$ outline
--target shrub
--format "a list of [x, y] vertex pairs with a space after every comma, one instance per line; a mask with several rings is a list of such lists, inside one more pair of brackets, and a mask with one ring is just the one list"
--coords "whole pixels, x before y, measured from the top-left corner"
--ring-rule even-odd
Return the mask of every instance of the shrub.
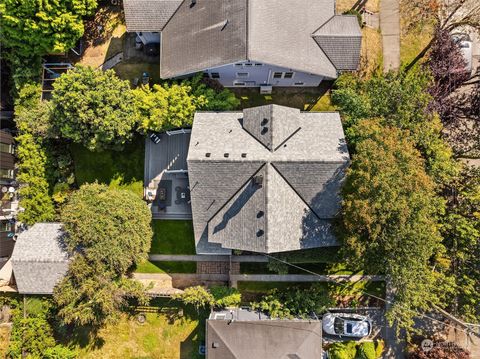
[[214, 286], [210, 288], [210, 292], [213, 296], [216, 306], [223, 308], [228, 307], [238, 307], [241, 302], [241, 295], [239, 291], [235, 288], [228, 287], [224, 286]]
[[43, 354], [43, 359], [74, 359], [78, 356], [77, 352], [61, 345], [57, 345], [54, 347], [46, 349], [44, 353]]
[[205, 288], [201, 286], [195, 286], [193, 287], [189, 287], [185, 289], [183, 293], [174, 295], [173, 298], [178, 299], [182, 301], [186, 304], [193, 305], [198, 312], [202, 308], [209, 307], [214, 304], [214, 298], [212, 294]]
[[325, 288], [317, 284], [313, 284], [310, 288], [305, 289], [295, 288], [288, 288], [282, 291], [274, 290], [262, 298], [260, 302], [256, 302], [252, 303], [252, 308], [258, 310], [269, 313], [270, 316], [280, 318], [303, 317], [307, 317], [314, 313], [318, 315], [326, 311], [326, 309], [335, 303]]
[[356, 357], [356, 359], [376, 359], [378, 358], [376, 354], [375, 346], [374, 342], [362, 342], [362, 343], [358, 345]]
[[375, 350], [376, 358], [381, 358], [384, 350], [384, 341], [382, 340], [377, 340]]
[[354, 341], [349, 341], [345, 342], [337, 342], [330, 345], [328, 349], [328, 353], [331, 359], [355, 359], [357, 351], [357, 343]]

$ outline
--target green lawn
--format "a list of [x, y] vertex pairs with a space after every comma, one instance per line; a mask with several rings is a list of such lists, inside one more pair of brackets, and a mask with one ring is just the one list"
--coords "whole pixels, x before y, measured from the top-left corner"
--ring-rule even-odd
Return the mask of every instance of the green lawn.
[[163, 262], [149, 261], [144, 262], [139, 264], [134, 272], [143, 273], [196, 273], [196, 262], [162, 261]]
[[195, 254], [195, 246], [192, 221], [184, 220], [154, 220], [152, 224], [154, 235], [152, 242], [150, 253], [153, 254]]
[[274, 88], [272, 94], [268, 95], [260, 94], [259, 88], [239, 88], [231, 89], [241, 101], [240, 108], [246, 108], [270, 104], [277, 104], [297, 108], [303, 111], [334, 111], [335, 109], [331, 102], [329, 90], [333, 82], [323, 81], [319, 87], [313, 88]]
[[138, 358], [193, 359], [202, 358], [198, 352], [198, 346], [204, 341], [205, 333], [205, 315], [199, 315], [191, 310], [185, 310], [185, 316], [179, 317], [174, 315], [179, 308], [175, 307], [171, 314], [165, 313], [146, 313], [146, 323], [140, 325], [134, 317], [123, 316], [118, 323], [108, 325], [100, 330], [96, 338], [87, 338], [88, 332], [69, 334], [67, 343], [76, 347], [79, 351], [78, 358], [84, 359], [93, 358], [111, 359], [109, 358]]
[[76, 181], [78, 185], [95, 182], [104, 183], [116, 188], [129, 189], [143, 198], [144, 153], [144, 136], [137, 136], [132, 143], [126, 145], [122, 151], [116, 151], [110, 150], [99, 152], [92, 152], [80, 145], [74, 144], [70, 147], [74, 162]]

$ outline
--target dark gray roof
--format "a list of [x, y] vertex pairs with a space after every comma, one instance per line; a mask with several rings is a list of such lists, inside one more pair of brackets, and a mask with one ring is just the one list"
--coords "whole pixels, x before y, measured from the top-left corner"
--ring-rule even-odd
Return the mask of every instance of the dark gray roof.
[[167, 78], [189, 74], [209, 68], [215, 67], [235, 62], [246, 58], [246, 45], [247, 31], [246, 26], [247, 0], [232, 0], [228, 1], [220, 0], [198, 0], [194, 7], [189, 0], [183, 2], [162, 33], [160, 69], [160, 77]]
[[67, 273], [69, 259], [64, 247], [63, 240], [64, 233], [62, 229], [62, 224], [58, 223], [37, 223], [27, 230], [19, 234], [16, 243], [12, 256], [12, 263], [14, 275], [19, 293], [24, 294], [52, 294], [54, 287], [57, 283]]
[[[236, 112], [220, 113], [196, 113], [187, 161], [188, 162], [195, 236], [198, 253], [208, 253], [212, 247], [237, 249], [268, 253], [334, 245], [338, 244], [331, 230], [331, 221], [338, 212], [340, 203], [339, 191], [349, 159], [339, 113], [303, 113], [298, 110], [274, 105]], [[266, 127], [273, 132], [273, 140], [255, 129]], [[264, 116], [270, 116], [266, 125], [263, 120]], [[254, 120], [254, 114], [259, 116], [259, 120]], [[277, 141], [280, 145], [270, 146]]]
[[126, 26], [128, 31], [132, 32], [136, 31], [155, 32], [161, 31], [170, 19], [182, 2], [182, 0], [123, 0]]
[[212, 320], [207, 320], [206, 338], [207, 358], [212, 359], [260, 358], [265, 359], [306, 359], [322, 357], [322, 330], [321, 321], [281, 320], [260, 320], [248, 321]]
[[356, 70], [359, 66], [362, 35], [357, 16], [353, 15], [336, 15], [314, 32], [312, 36], [334, 65], [339, 70]]
[[[337, 70], [331, 60], [312, 38], [312, 34], [322, 25], [334, 16], [335, 4], [333, 0], [198, 0], [195, 6], [191, 6], [191, 1], [185, 0], [163, 30], [162, 35], [161, 67], [160, 74], [162, 78], [170, 78], [241, 61], [249, 60], [336, 79]], [[351, 47], [342, 39], [341, 52], [358, 51], [357, 55], [349, 53], [349, 57], [359, 56], [359, 49], [354, 42]], [[333, 49], [332, 43], [325, 44], [327, 50]]]

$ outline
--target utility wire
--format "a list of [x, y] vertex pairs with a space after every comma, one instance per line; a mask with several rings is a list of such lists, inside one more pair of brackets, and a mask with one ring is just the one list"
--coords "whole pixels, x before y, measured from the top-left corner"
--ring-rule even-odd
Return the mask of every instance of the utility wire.
[[[443, 325], [449, 326], [457, 330], [464, 332], [465, 334], [469, 334], [474, 331], [458, 328], [453, 325], [429, 316], [423, 313], [421, 313], [413, 309], [407, 308], [403, 308], [411, 312], [421, 316], [422, 318], [426, 318], [439, 323]], [[322, 275], [314, 272], [310, 270], [289, 262], [283, 260], [263, 253], [261, 254], [265, 256], [301, 270], [311, 274], [318, 277], [324, 277], [327, 275]], [[394, 303], [390, 301], [360, 289], [363, 294], [379, 300], [391, 305]], [[346, 285], [345, 283], [339, 282], [334, 282], [335, 284]]]

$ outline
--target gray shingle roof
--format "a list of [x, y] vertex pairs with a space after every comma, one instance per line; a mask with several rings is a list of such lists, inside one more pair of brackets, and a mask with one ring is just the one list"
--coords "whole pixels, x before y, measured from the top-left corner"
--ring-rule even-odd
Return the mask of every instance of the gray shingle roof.
[[37, 223], [27, 230], [19, 234], [16, 243], [12, 256], [12, 262], [13, 270], [19, 293], [24, 294], [52, 294], [54, 286], [67, 273], [69, 259], [64, 247], [63, 240], [64, 233], [62, 229], [62, 224], [58, 223]]
[[206, 341], [207, 359], [226, 359], [249, 358], [275, 359], [322, 358], [322, 327], [320, 321], [276, 320], [235, 321], [231, 323], [227, 320], [207, 320]]
[[[272, 105], [238, 112], [216, 113], [197, 113], [194, 120], [188, 158], [189, 175], [195, 236], [198, 253], [208, 253], [212, 244], [217, 249], [228, 248], [262, 252], [275, 252], [334, 245], [338, 244], [331, 230], [331, 220], [337, 213], [340, 205], [339, 190], [349, 158], [342, 127], [338, 113], [302, 113], [298, 110]], [[253, 127], [264, 127], [264, 116], [269, 116], [268, 127], [280, 135], [280, 146], [267, 146], [269, 139]], [[255, 177], [262, 175], [262, 186], [255, 183]], [[253, 118], [254, 114], [259, 116], [258, 121]], [[248, 126], [248, 132], [243, 126]]]
[[123, 0], [126, 25], [128, 31], [134, 31], [157, 32], [161, 31], [170, 19], [182, 2], [182, 0]]
[[359, 65], [362, 35], [357, 16], [353, 15], [336, 15], [314, 32], [312, 36], [320, 47], [325, 53], [333, 64], [338, 70], [356, 70]]
[[246, 58], [246, 26], [247, 0], [233, 0], [229, 1], [219, 0], [200, 0], [192, 7], [190, 1], [184, 1], [162, 32], [160, 70], [160, 77], [167, 78], [189, 74], [210, 68], [232, 63]]

